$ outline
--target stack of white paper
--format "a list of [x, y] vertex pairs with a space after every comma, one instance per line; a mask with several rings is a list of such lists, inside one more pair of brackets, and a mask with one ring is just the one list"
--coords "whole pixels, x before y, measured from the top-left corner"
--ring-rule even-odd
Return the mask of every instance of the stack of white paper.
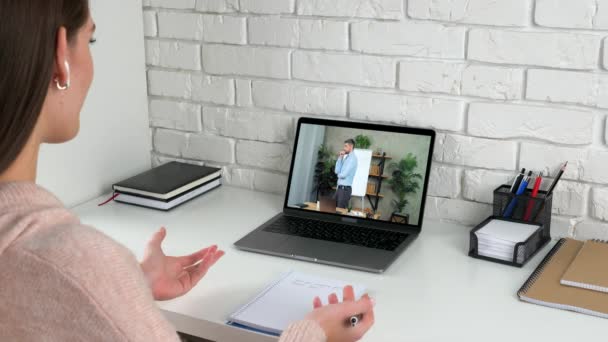
[[[513, 261], [513, 255], [516, 244], [526, 241], [534, 232], [538, 230], [539, 226], [537, 225], [518, 223], [496, 219], [491, 221], [486, 225], [475, 233], [478, 241], [478, 254], [484, 256], [498, 259], [506, 261]], [[519, 248], [517, 258], [518, 263], [524, 262], [525, 248]]]

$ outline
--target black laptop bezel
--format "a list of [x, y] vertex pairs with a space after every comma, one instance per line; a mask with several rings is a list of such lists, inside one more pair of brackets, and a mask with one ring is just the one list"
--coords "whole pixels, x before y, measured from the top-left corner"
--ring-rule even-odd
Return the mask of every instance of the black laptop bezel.
[[[365, 122], [332, 120], [306, 117], [303, 117], [298, 120], [287, 187], [284, 202], [283, 213], [287, 215], [295, 216], [339, 223], [353, 224], [364, 227], [409, 233], [420, 234], [423, 222], [434, 148], [436, 136], [436, 132], [430, 129], [426, 129], [392, 125], [367, 123]], [[301, 128], [303, 124], [308, 124], [370, 130], [427, 136], [431, 138], [427, 163], [426, 173], [422, 190], [422, 194], [419, 219], [417, 225], [409, 224], [405, 225], [400, 223], [363, 218], [357, 218], [345, 216], [338, 214], [326, 213], [290, 207], [288, 205], [289, 195], [291, 187], [292, 179], [300, 133]]]

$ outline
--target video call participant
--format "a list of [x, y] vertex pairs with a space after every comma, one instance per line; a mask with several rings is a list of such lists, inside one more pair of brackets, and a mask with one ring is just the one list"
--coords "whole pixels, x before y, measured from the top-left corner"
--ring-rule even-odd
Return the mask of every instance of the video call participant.
[[335, 168], [335, 172], [338, 177], [336, 197], [336, 206], [339, 208], [348, 208], [352, 193], [352, 187], [353, 181], [357, 168], [357, 157], [353, 152], [355, 144], [354, 139], [349, 139], [344, 142], [344, 149], [339, 152], [339, 156]]

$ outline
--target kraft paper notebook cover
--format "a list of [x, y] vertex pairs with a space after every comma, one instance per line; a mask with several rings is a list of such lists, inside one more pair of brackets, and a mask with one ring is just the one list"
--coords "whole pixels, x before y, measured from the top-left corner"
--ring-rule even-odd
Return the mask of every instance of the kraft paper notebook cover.
[[560, 281], [563, 274], [577, 255], [584, 243], [573, 239], [561, 239], [554, 247], [545, 258], [518, 292], [518, 296], [520, 300], [540, 305], [592, 315], [604, 318], [608, 318], [608, 294], [579, 288], [561, 285]]
[[561, 280], [561, 284], [569, 286], [573, 286], [595, 291], [608, 292], [608, 241], [591, 240], [585, 243], [572, 263], [568, 268]]

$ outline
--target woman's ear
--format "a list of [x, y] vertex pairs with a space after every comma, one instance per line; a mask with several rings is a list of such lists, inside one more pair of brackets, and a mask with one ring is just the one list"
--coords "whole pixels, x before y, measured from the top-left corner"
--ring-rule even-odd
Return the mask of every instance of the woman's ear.
[[65, 27], [60, 27], [57, 34], [57, 45], [56, 43], [57, 48], [55, 54], [55, 59], [52, 83], [52, 86], [57, 86], [57, 88], [69, 86], [70, 80], [70, 68], [69, 63], [67, 59], [68, 50], [67, 33]]

